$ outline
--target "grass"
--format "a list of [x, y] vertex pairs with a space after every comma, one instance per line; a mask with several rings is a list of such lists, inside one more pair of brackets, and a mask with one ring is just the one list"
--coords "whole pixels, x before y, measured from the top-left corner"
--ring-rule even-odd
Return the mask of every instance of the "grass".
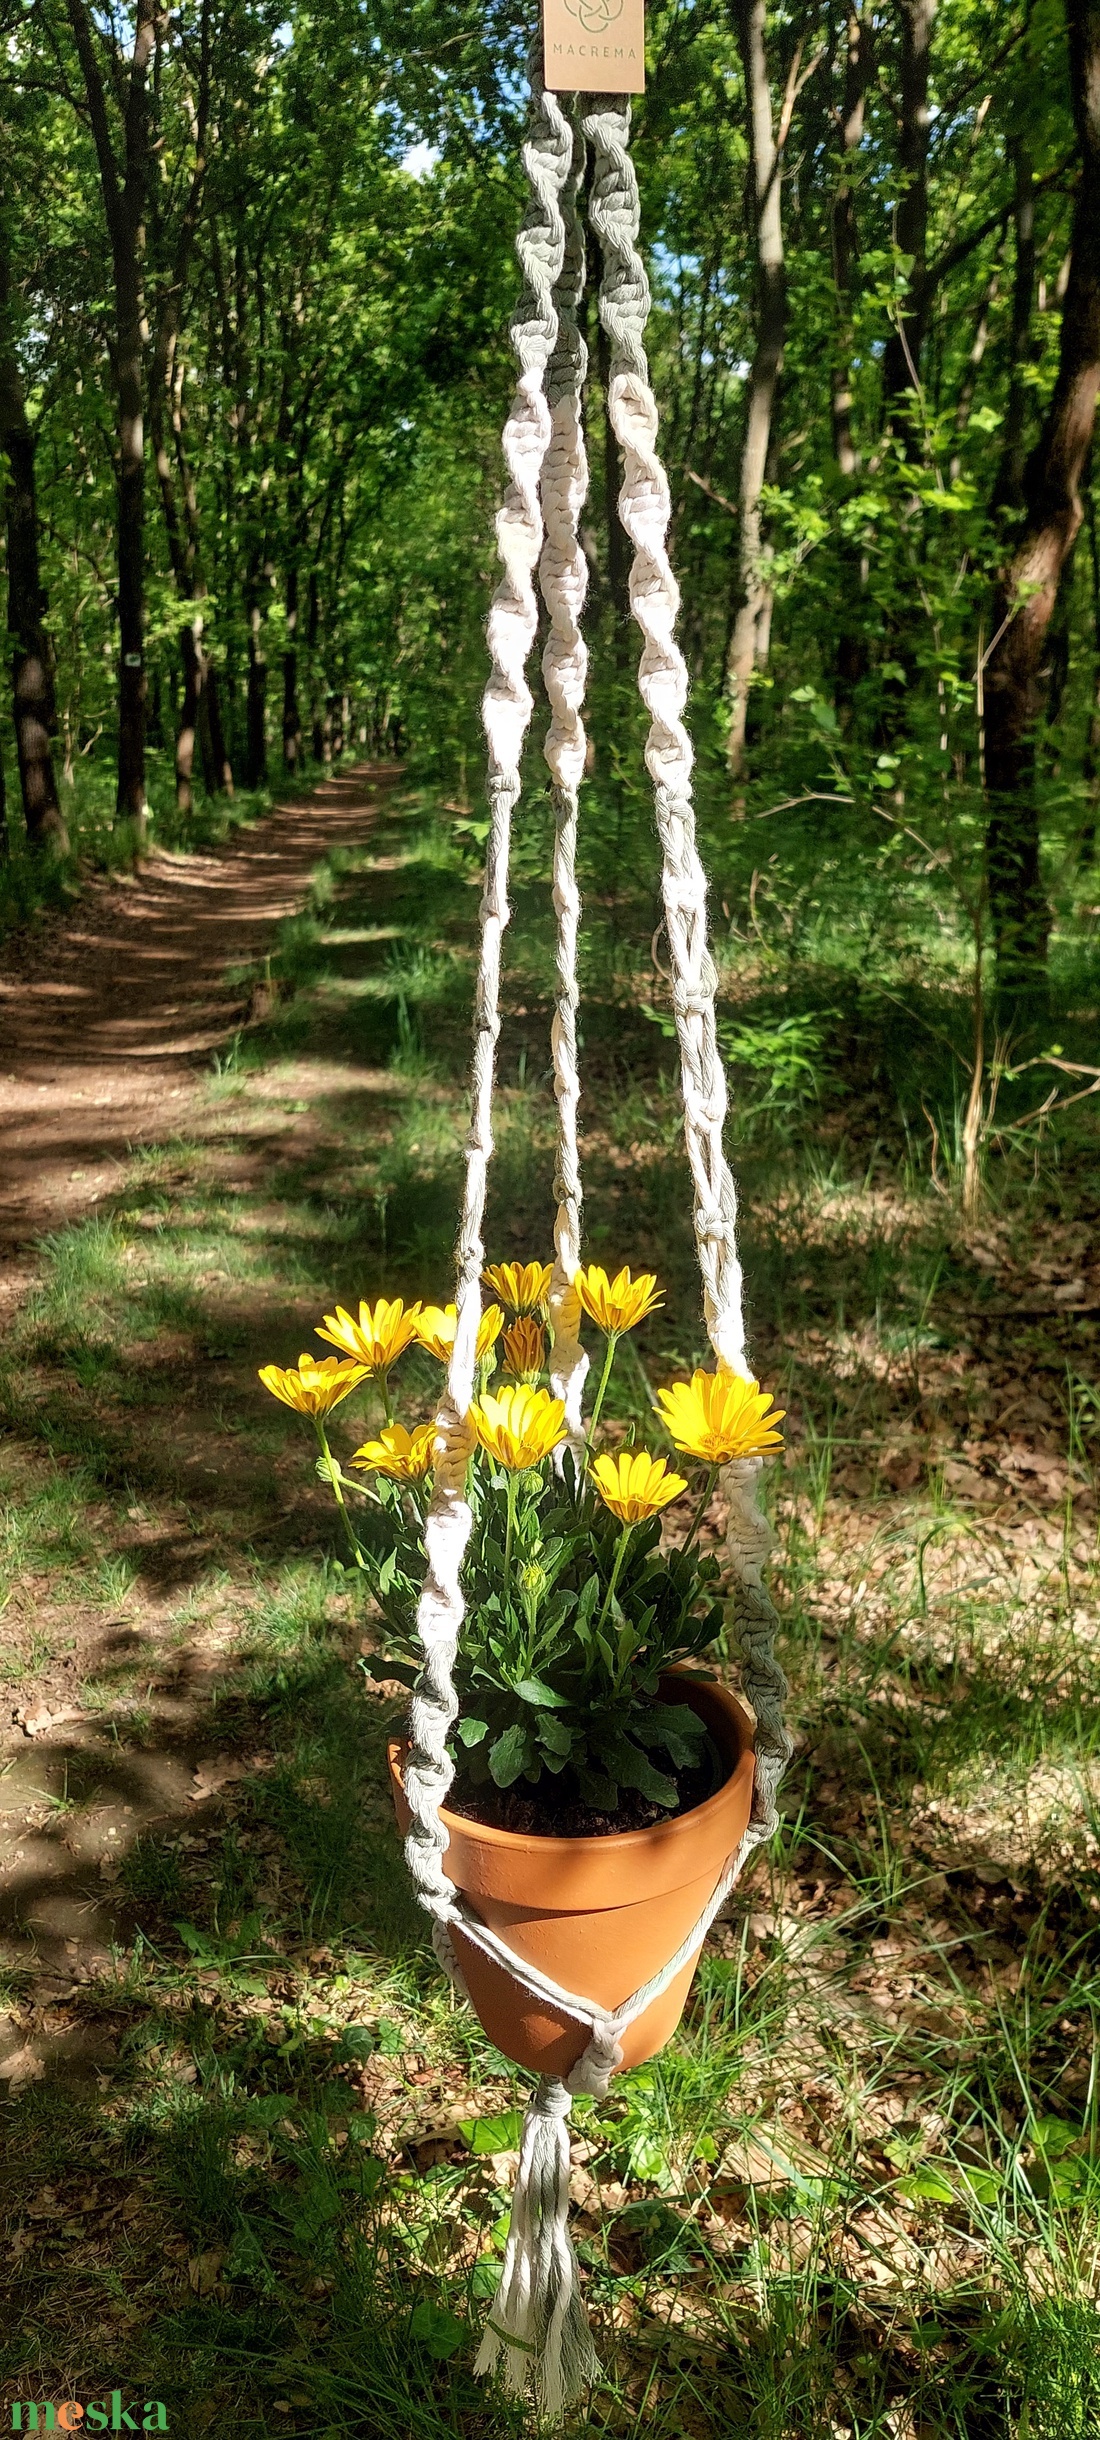
[[[439, 1982], [402, 1870], [384, 1782], [384, 1743], [399, 1710], [357, 1667], [365, 1631], [303, 1438], [257, 1391], [255, 1365], [292, 1359], [333, 1296], [445, 1293], [459, 1174], [475, 857], [415, 797], [391, 812], [373, 853], [333, 858], [270, 961], [271, 1013], [211, 1074], [202, 1126], [135, 1159], [111, 1209], [44, 1247], [39, 1287], [7, 1333], [0, 1379], [4, 1668], [12, 1687], [58, 1683], [71, 1637], [94, 1735], [63, 1777], [36, 1772], [38, 1837], [90, 1842], [115, 1801], [114, 1932], [69, 2000], [53, 1999], [42, 1953], [8, 1933], [9, 2001], [22, 2036], [60, 2017], [100, 2046], [83, 2081], [28, 2080], [9, 2103], [5, 2186], [14, 2258], [0, 2357], [2, 2398], [123, 2393], [168, 2400], [171, 2428], [520, 2440], [524, 2409], [471, 2380], [473, 2335], [500, 2262], [523, 2083]], [[1094, 1148], [1085, 1117], [1038, 1163], [1013, 1151], [993, 1169], [976, 1229], [933, 1189], [913, 1119], [911, 1042], [881, 999], [870, 1015], [843, 972], [795, 961], [782, 993], [763, 949], [756, 973], [728, 972], [753, 1109], [736, 1130], [755, 1359], [790, 1411], [788, 1462], [772, 1478], [778, 1588], [797, 1742], [780, 1836], [713, 1937], [676, 2042], [575, 2117], [574, 2226], [606, 2373], [578, 2428], [686, 2440], [1090, 2440], [1099, 2423], [1100, 1652], [1096, 1599], [1097, 1321], [1054, 1293], [1090, 1266]], [[586, 1168], [592, 1253], [657, 1263], [669, 1291], [615, 1385], [619, 1421], [645, 1418], [649, 1387], [703, 1356], [668, 1042], [644, 1012], [656, 984], [623, 943], [653, 928], [622, 900], [585, 949]], [[489, 1241], [505, 1257], [544, 1249], [552, 1165], [538, 824], [520, 842]], [[779, 1023], [818, 1004], [841, 1012], [809, 1093]], [[435, 1371], [415, 1357], [401, 1371], [404, 1407], [426, 1412]], [[925, 1079], [949, 1107], [951, 1059]], [[173, 1769], [147, 1803], [142, 1772]]]

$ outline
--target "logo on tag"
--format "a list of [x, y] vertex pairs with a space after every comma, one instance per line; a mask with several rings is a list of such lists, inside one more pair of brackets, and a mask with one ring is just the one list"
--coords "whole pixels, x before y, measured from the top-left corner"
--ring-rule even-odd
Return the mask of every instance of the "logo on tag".
[[644, 92], [644, 0], [544, 0], [544, 77], [547, 90], [559, 92], [582, 91], [597, 94], [632, 94]]

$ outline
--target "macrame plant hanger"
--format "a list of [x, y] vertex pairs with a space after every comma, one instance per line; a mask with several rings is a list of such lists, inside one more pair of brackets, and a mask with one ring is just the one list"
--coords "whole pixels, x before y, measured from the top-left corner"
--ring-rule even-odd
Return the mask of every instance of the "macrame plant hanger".
[[578, 1147], [576, 818], [586, 749], [582, 718], [587, 658], [580, 625], [588, 574], [577, 527], [588, 484], [581, 410], [588, 355], [577, 319], [586, 256], [577, 205], [590, 145], [594, 162], [588, 208], [603, 262], [598, 308], [610, 346], [609, 415], [625, 461], [619, 513], [633, 550], [629, 604], [644, 637], [638, 684], [651, 720], [645, 757], [653, 785], [696, 1239], [706, 1325], [718, 1367], [749, 1378], [735, 1233], [736, 1194], [721, 1142], [727, 1091], [715, 1033], [715, 974], [706, 943], [706, 884], [695, 841], [690, 742], [682, 721], [688, 677], [674, 634], [679, 595], [666, 550], [669, 486], [655, 447], [658, 421], [644, 346], [650, 287], [638, 249], [639, 193], [629, 150], [629, 102], [544, 90], [541, 40], [533, 47], [531, 120], [523, 157], [530, 194], [517, 248], [525, 281], [510, 330], [520, 372], [502, 442], [510, 482], [495, 527], [503, 571], [487, 622], [492, 669], [483, 702], [490, 807], [475, 1005], [470, 1124], [457, 1252], [457, 1323], [448, 1379], [437, 1420], [434, 1494], [426, 1528], [426, 1577], [417, 1618], [424, 1660], [412, 1704], [404, 1785], [411, 1818], [404, 1851], [419, 1899], [432, 1917], [436, 1958], [460, 1989], [465, 1988], [452, 1932], [482, 1951], [532, 1995], [552, 2001], [578, 2024], [578, 2059], [567, 2079], [540, 2078], [526, 2115], [504, 2264], [475, 2368], [485, 2374], [500, 2360], [509, 2389], [530, 2389], [547, 2419], [559, 2420], [597, 2371], [568, 2227], [569, 2111], [574, 2093], [604, 2094], [621, 2057], [620, 2036], [695, 1953], [753, 1850], [775, 1830], [777, 1786], [791, 1750], [781, 1715], [786, 1686], [774, 1654], [775, 1613], [761, 1578], [771, 1536], [758, 1501], [759, 1459], [731, 1463], [722, 1476], [743, 1690], [756, 1716], [754, 1793], [750, 1823], [699, 1921], [665, 1969], [611, 2012], [560, 1988], [519, 1957], [483, 1923], [446, 1875], [447, 1834], [440, 1817], [454, 1771], [446, 1748], [459, 1710], [452, 1675], [464, 1610], [460, 1576], [472, 1519], [465, 1495], [481, 1291], [485, 1205], [512, 814], [520, 794], [520, 761], [534, 702], [524, 672], [537, 632], [536, 572], [549, 620], [542, 667], [551, 716], [544, 750], [553, 781], [557, 991], [551, 1045], [558, 1115], [552, 1379], [576, 1453], [583, 1449], [581, 1398], [586, 1369], [574, 1279], [580, 1260], [582, 1202]]

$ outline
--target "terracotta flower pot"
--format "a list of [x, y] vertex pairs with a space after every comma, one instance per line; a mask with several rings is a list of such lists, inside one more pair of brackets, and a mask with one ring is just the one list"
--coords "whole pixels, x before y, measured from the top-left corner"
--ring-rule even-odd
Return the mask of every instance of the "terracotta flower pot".
[[[441, 1818], [450, 1838], [445, 1864], [450, 1877], [482, 1917], [521, 1956], [566, 1989], [613, 2009], [666, 1964], [699, 1918], [748, 1822], [754, 1774], [753, 1722], [745, 1706], [723, 1686], [683, 1674], [667, 1689], [703, 1717], [730, 1774], [714, 1795], [693, 1810], [649, 1828], [592, 1838], [541, 1837], [489, 1828], [444, 1809]], [[529, 1996], [457, 1931], [452, 1934], [473, 2004], [488, 2037], [508, 2057], [536, 2073], [564, 2076], [587, 2044], [585, 2030], [574, 2019]], [[661, 2050], [679, 2023], [699, 1951], [623, 2035], [624, 2066], [633, 2067]], [[410, 1820], [400, 1776], [407, 1745], [393, 1742], [388, 1750], [396, 1813], [403, 1834]]]

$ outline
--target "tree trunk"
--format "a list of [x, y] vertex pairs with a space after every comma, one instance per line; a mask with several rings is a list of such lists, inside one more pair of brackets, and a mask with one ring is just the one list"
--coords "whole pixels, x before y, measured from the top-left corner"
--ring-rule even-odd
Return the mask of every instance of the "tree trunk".
[[731, 774], [738, 776], [743, 765], [749, 688], [753, 672], [766, 650], [770, 627], [771, 593], [763, 542], [760, 500], [766, 477], [774, 408], [786, 334], [787, 297], [781, 210], [781, 155], [776, 142], [765, 46], [766, 0], [734, 0], [734, 14], [742, 60], [749, 119], [750, 197], [757, 252], [757, 337], [749, 381], [739, 492], [739, 600], [725, 669], [731, 716], [727, 750]]
[[[147, 696], [144, 660], [144, 307], [142, 283], [145, 214], [150, 161], [148, 73], [156, 35], [157, 0], [135, 0], [131, 57], [126, 72], [113, 46], [106, 51], [107, 77], [101, 64], [99, 31], [85, 0], [67, 0], [68, 15], [84, 81], [88, 117], [95, 145], [111, 252], [115, 295], [115, 333], [113, 356], [117, 411], [117, 550], [119, 639], [117, 824], [128, 829], [136, 853], [144, 844], [147, 820], [145, 761]], [[121, 167], [111, 131], [108, 91], [115, 96], [122, 121]]]
[[183, 674], [183, 695], [176, 743], [175, 764], [177, 809], [188, 814], [193, 809], [193, 781], [195, 748], [197, 739], [202, 678], [200, 656], [193, 627], [189, 626], [181, 629], [180, 640]]
[[247, 713], [247, 779], [249, 787], [256, 788], [265, 784], [267, 774], [266, 707], [268, 668], [264, 638], [262, 608], [259, 596], [259, 577], [257, 573], [249, 587], [247, 599], [248, 633]]
[[176, 808], [186, 815], [192, 810], [194, 758], [205, 669], [200, 644], [202, 616], [194, 611], [194, 571], [180, 522], [173, 471], [166, 444], [164, 424], [164, 385], [170, 375], [158, 340], [150, 389], [150, 434], [161, 499], [171, 567], [178, 595], [192, 606], [192, 615], [179, 634], [183, 681], [183, 692], [175, 750]]
[[200, 716], [208, 743], [215, 792], [223, 793], [231, 799], [234, 794], [234, 780], [221, 703], [221, 685], [217, 668], [208, 660], [206, 664], [205, 684], [200, 707]]
[[[27, 416], [11, 314], [10, 271], [5, 232], [0, 225], [0, 452], [8, 461], [6, 512], [8, 596], [7, 624], [13, 640], [12, 683], [17, 760], [27, 837], [31, 846], [64, 856], [70, 845], [59, 804], [51, 741], [57, 727], [51, 664], [43, 620], [35, 475], [35, 440]], [[8, 842], [6, 818], [2, 823], [4, 848]]]
[[219, 677], [204, 640], [205, 612], [208, 590], [201, 555], [196, 491], [185, 443], [180, 392], [181, 386], [178, 366], [171, 384], [171, 412], [175, 453], [184, 518], [185, 574], [176, 578], [182, 595], [194, 603], [190, 630], [195, 649], [198, 704], [198, 728], [206, 783], [211, 792], [234, 796], [233, 770], [224, 728]]
[[[161, 497], [172, 572], [178, 596], [191, 607], [189, 621], [180, 634], [183, 693], [175, 756], [177, 809], [186, 814], [192, 810], [195, 748], [198, 742], [207, 786], [212, 792], [222, 784], [221, 767], [215, 753], [205, 701], [209, 672], [203, 641], [203, 603], [207, 596], [200, 555], [197, 498], [185, 447], [182, 405], [184, 370], [180, 349], [184, 293], [205, 192], [211, 84], [211, 29], [209, 0], [203, 0], [200, 19], [199, 72], [193, 126], [194, 157], [188, 191], [178, 226], [172, 260], [163, 273], [149, 391], [150, 432]], [[166, 407], [170, 414], [174, 448], [169, 455], [165, 422]]]
[[1035, 727], [1042, 708], [1042, 663], [1051, 620], [1083, 516], [1081, 485], [1093, 438], [1100, 377], [1100, 0], [1066, 0], [1072, 100], [1081, 164], [1073, 215], [1070, 268], [1063, 306], [1058, 374], [1042, 432], [1023, 468], [1023, 529], [1001, 583], [985, 677], [985, 766], [989, 810], [985, 843], [999, 990], [1023, 1014], [1042, 1005], [1051, 915], [1042, 882], [1040, 824], [1035, 783]]
[[298, 664], [297, 639], [299, 572], [296, 560], [292, 560], [286, 575], [287, 644], [283, 658], [283, 711], [282, 730], [284, 766], [289, 773], [296, 773], [300, 767], [302, 756], [302, 736], [298, 692]]
[[120, 654], [117, 819], [131, 825], [136, 846], [144, 842], [146, 818], [145, 745], [147, 694], [144, 655], [144, 537], [145, 481], [143, 413], [142, 316], [136, 255], [121, 266], [117, 339], [118, 433], [117, 546], [119, 642]]
[[933, 26], [938, 0], [894, 0], [899, 28], [899, 123], [898, 164], [901, 186], [895, 217], [895, 237], [898, 250], [911, 260], [906, 290], [883, 357], [883, 381], [887, 416], [902, 397], [917, 386], [930, 299], [927, 277], [927, 248], [929, 215], [928, 158], [931, 127], [929, 100]]
[[998, 475], [990, 503], [991, 515], [1004, 510], [1018, 514], [1024, 509], [1025, 434], [1029, 387], [1026, 376], [1033, 358], [1031, 331], [1036, 275], [1035, 202], [1032, 161], [1027, 145], [1021, 141], [1015, 148], [1015, 256], [1011, 329], [1009, 343], [1010, 380]]
[[[858, 153], [863, 138], [866, 96], [871, 74], [870, 30], [857, 0], [848, 9], [844, 91], [839, 132], [845, 165], [836, 190], [831, 213], [834, 280], [837, 303], [837, 331], [831, 399], [833, 444], [841, 497], [852, 492], [859, 479], [860, 459], [853, 431], [854, 287], [859, 241], [854, 188], [847, 170], [848, 159]], [[851, 719], [855, 692], [866, 672], [867, 650], [859, 606], [863, 585], [859, 545], [842, 539], [839, 551], [838, 629], [835, 665], [835, 693], [841, 725], [847, 727]]]
[[1086, 817], [1078, 840], [1078, 863], [1080, 870], [1092, 870], [1096, 857], [1097, 812], [1100, 801], [1100, 539], [1098, 535], [1095, 501], [1090, 492], [1086, 502], [1091, 582], [1092, 672], [1092, 701], [1082, 771], [1086, 794]]
[[311, 744], [313, 760], [319, 763], [324, 763], [324, 732], [321, 705], [322, 681], [318, 670], [317, 659], [320, 625], [320, 596], [316, 564], [310, 568], [309, 585], [309, 612], [307, 634], [308, 662], [311, 698]]

